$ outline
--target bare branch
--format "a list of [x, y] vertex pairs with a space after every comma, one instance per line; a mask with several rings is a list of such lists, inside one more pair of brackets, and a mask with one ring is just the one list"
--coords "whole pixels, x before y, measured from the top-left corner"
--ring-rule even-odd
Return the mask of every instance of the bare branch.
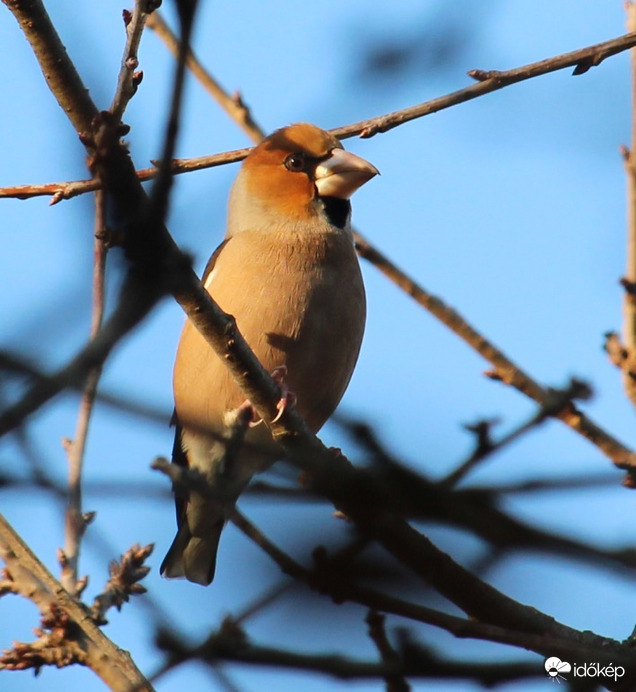
[[544, 674], [540, 666], [522, 661], [501, 664], [459, 663], [434, 657], [420, 647], [410, 646], [402, 661], [375, 663], [355, 661], [336, 654], [328, 655], [299, 654], [295, 652], [252, 644], [241, 630], [230, 620], [226, 620], [218, 631], [214, 633], [199, 647], [187, 647], [168, 632], [161, 633], [157, 643], [169, 654], [171, 662], [163, 669], [162, 673], [180, 662], [195, 658], [214, 666], [222, 661], [239, 662], [248, 664], [294, 670], [311, 671], [346, 680], [408, 676], [432, 679], [476, 679], [489, 687], [505, 682], [536, 677]]
[[[237, 91], [233, 97], [229, 96], [223, 88], [203, 66], [190, 48], [187, 55], [186, 64], [192, 73], [207, 91], [248, 136], [256, 143], [265, 137], [265, 133], [255, 122], [248, 108]], [[173, 56], [177, 59], [179, 52], [179, 40], [170, 29], [159, 12], [156, 12], [148, 18], [147, 26], [153, 30], [164, 43]]]
[[[621, 282], [624, 288], [623, 309], [623, 340], [621, 344], [617, 335], [608, 335], [605, 347], [611, 359], [622, 371], [625, 392], [636, 407], [636, 51], [631, 50], [632, 92], [632, 132], [630, 148], [623, 147], [622, 151], [627, 181], [627, 228], [626, 273]], [[625, 3], [628, 30], [636, 31], [636, 5], [630, 1]]]
[[[549, 400], [549, 391], [540, 385], [464, 319], [458, 312], [446, 304], [438, 297], [430, 293], [393, 263], [357, 232], [356, 237], [356, 246], [359, 254], [374, 265], [386, 276], [461, 338], [494, 366], [494, 372], [486, 373], [493, 378], [511, 386], [543, 406]], [[585, 414], [572, 405], [568, 405], [555, 416], [594, 444], [620, 468], [632, 473], [632, 469], [636, 469], [636, 453], [624, 445], [595, 423]]]
[[546, 552], [562, 557], [585, 561], [597, 566], [601, 564], [624, 572], [625, 566], [633, 571], [636, 567], [636, 551], [633, 547], [603, 549], [560, 535], [556, 532], [543, 530], [514, 517], [499, 508], [497, 492], [488, 487], [453, 490], [445, 485], [444, 481], [433, 482], [420, 473], [414, 471], [389, 454], [379, 441], [371, 428], [363, 423], [349, 422], [345, 425], [358, 444], [367, 450], [370, 455], [370, 472], [377, 486], [383, 489], [385, 500], [401, 516], [423, 520], [440, 521], [470, 532], [486, 541], [497, 551], [529, 550], [535, 552]]
[[66, 51], [41, 1], [37, 0], [2, 0], [17, 20], [41, 66], [42, 72], [50, 89], [64, 112], [71, 121], [77, 132], [86, 132], [90, 129], [92, 121], [98, 111]]
[[[332, 129], [333, 134], [342, 139], [356, 136], [369, 137], [380, 132], [385, 132], [406, 122], [437, 112], [518, 82], [572, 66], [580, 66], [579, 74], [610, 56], [629, 49], [636, 45], [636, 34], [631, 33], [609, 41], [527, 65], [508, 71], [485, 71], [474, 70], [468, 73], [483, 80], [464, 89], [391, 113]], [[52, 194], [54, 202], [96, 189], [93, 181], [86, 181], [51, 183], [40, 185], [25, 185], [0, 188], [0, 198], [16, 197], [21, 199]], [[249, 153], [250, 147], [229, 152], [187, 159], [177, 159], [172, 162], [172, 174], [178, 174], [203, 169], [240, 161]], [[197, 67], [195, 74], [204, 84], [209, 80], [215, 84], [219, 92], [215, 97], [222, 100], [231, 99], [204, 69]], [[138, 170], [139, 180], [149, 180], [157, 175], [157, 168]], [[246, 117], [243, 103], [238, 112], [228, 106], [227, 111], [240, 121]], [[249, 134], [256, 141], [256, 136], [261, 134], [260, 128], [250, 128]], [[10, 6], [16, 1], [2, 0]], [[87, 125], [81, 129], [89, 129]]]
[[575, 399], [588, 399], [591, 395], [591, 390], [588, 385], [572, 378], [567, 388], [560, 390], [549, 388], [546, 393], [546, 398], [537, 411], [525, 422], [497, 441], [491, 441], [489, 434], [490, 425], [481, 425], [473, 426], [477, 433], [478, 443], [474, 452], [466, 460], [439, 482], [443, 486], [450, 487], [457, 484], [463, 478], [478, 464], [487, 457], [510, 444], [531, 430], [540, 425], [549, 417], [556, 417], [562, 412], [571, 408]]
[[570, 67], [576, 67], [573, 74], [578, 75], [601, 63], [606, 58], [636, 46], [636, 33], [630, 33], [623, 36], [592, 46], [549, 58], [507, 71], [494, 71], [472, 70], [467, 73], [479, 82], [473, 85], [427, 102], [368, 120], [355, 123], [332, 130], [333, 135], [343, 139], [354, 136], [369, 137], [382, 133], [410, 121], [448, 108], [522, 81]]
[[[65, 439], [64, 444], [68, 459], [69, 471], [68, 483], [69, 489], [65, 525], [64, 568], [62, 574], [62, 583], [70, 594], [75, 595], [77, 587], [80, 546], [81, 540], [86, 528], [86, 523], [82, 509], [82, 472], [89, 427], [102, 368], [99, 364], [89, 372], [81, 399], [75, 433], [73, 440]], [[104, 310], [104, 288], [107, 247], [105, 242], [106, 226], [105, 193], [101, 189], [96, 191], [95, 202], [96, 206], [93, 272], [93, 297], [92, 318], [89, 337], [91, 341], [95, 339], [102, 325]]]
[[337, 603], [349, 601], [380, 612], [388, 613], [441, 628], [459, 638], [472, 638], [520, 647], [548, 656], [558, 651], [562, 656], [582, 660], [595, 660], [604, 650], [609, 656], [608, 665], [612, 656], [626, 663], [631, 655], [630, 649], [617, 642], [599, 646], [598, 642], [587, 638], [588, 633], [584, 634], [566, 630], [540, 634], [530, 633], [473, 619], [466, 619], [394, 597], [356, 583], [338, 567], [338, 559], [323, 555], [312, 570], [305, 568], [279, 548], [243, 515], [236, 508], [231, 518], [232, 522], [272, 558], [284, 573], [305, 584], [315, 591], [329, 596]]
[[[140, 692], [152, 692], [152, 687], [133, 663], [129, 655], [114, 645], [98, 628], [85, 607], [71, 596], [51, 574], [16, 533], [4, 517], [0, 513], [0, 555], [5, 562], [12, 580], [20, 585], [20, 592], [34, 602], [47, 622], [58, 628], [64, 623], [64, 630], [68, 635], [70, 663], [74, 659], [73, 653], [78, 645], [84, 653], [83, 663], [88, 666], [115, 692], [130, 692], [134, 689]], [[15, 665], [28, 659], [34, 664], [38, 662], [35, 652], [31, 656], [23, 649], [16, 652]], [[53, 632], [54, 640], [48, 639], [49, 643], [55, 644], [56, 656], [59, 652], [60, 640]], [[49, 661], [39, 661], [41, 665]]]
[[[366, 617], [366, 621], [369, 635], [378, 650], [382, 661], [386, 664], [399, 664], [400, 657], [391, 644], [387, 636], [385, 626], [385, 617], [374, 610], [370, 610]], [[402, 675], [386, 675], [386, 692], [410, 692], [411, 688]]]
[[114, 560], [110, 563], [109, 570], [110, 577], [103, 592], [95, 598], [91, 611], [93, 617], [96, 623], [100, 625], [107, 624], [106, 613], [112, 606], [120, 610], [124, 602], [129, 602], [131, 595], [141, 595], [146, 593], [147, 589], [139, 583], [149, 572], [151, 568], [144, 564], [155, 547], [151, 544], [143, 547], [137, 544], [127, 550], [121, 557], [119, 561]]
[[143, 76], [143, 72], [136, 72], [138, 65], [138, 51], [144, 27], [149, 17], [161, 4], [161, 0], [136, 0], [134, 9], [132, 13], [124, 9], [123, 16], [127, 38], [116, 90], [110, 110], [116, 119], [121, 120], [128, 103], [134, 95]]
[[[5, 187], [0, 189], [0, 198], [9, 198], [28, 199], [43, 196], [51, 196], [51, 205], [99, 189], [99, 184], [94, 178], [85, 180], [40, 184], [31, 184]], [[245, 148], [194, 159], [174, 159], [171, 163], [170, 172], [174, 175], [191, 172], [203, 168], [214, 167], [242, 161], [252, 148]], [[140, 183], [157, 178], [158, 173], [158, 167], [154, 165], [151, 167], [137, 170], [136, 175]]]

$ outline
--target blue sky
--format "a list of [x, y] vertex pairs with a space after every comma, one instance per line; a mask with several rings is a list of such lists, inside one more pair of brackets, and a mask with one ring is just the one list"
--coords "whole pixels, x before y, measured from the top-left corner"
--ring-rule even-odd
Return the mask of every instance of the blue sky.
[[[624, 271], [625, 179], [618, 147], [630, 138], [629, 56], [623, 53], [576, 79], [567, 70], [511, 87], [366, 140], [347, 140], [346, 146], [375, 164], [383, 173], [354, 195], [354, 223], [368, 238], [431, 291], [443, 297], [541, 383], [561, 387], [572, 374], [590, 381], [596, 394], [584, 409], [628, 445], [636, 445], [633, 410], [623, 394], [620, 378], [601, 350], [603, 332], [622, 326], [620, 278]], [[201, 59], [228, 90], [239, 89], [266, 131], [302, 119], [330, 128], [408, 106], [468, 85], [470, 68], [507, 69], [623, 34], [623, 3], [592, 0], [568, 3], [441, 2], [346, 3], [238, 2], [203, 4], [194, 44]], [[266, 557], [229, 526], [222, 541], [216, 580], [210, 589], [159, 579], [156, 569], [172, 538], [174, 516], [164, 480], [148, 470], [151, 459], [170, 450], [171, 368], [183, 314], [168, 300], [118, 348], [104, 372], [103, 389], [148, 402], [165, 412], [165, 423], [151, 423], [98, 406], [88, 446], [86, 480], [144, 484], [157, 498], [87, 494], [85, 505], [99, 514], [85, 545], [81, 571], [91, 574], [91, 598], [107, 577], [107, 562], [135, 542], [157, 544], [147, 585], [153, 598], [186, 635], [201, 637], [225, 615], [238, 613], [279, 576]], [[367, 265], [363, 266], [370, 310], [362, 355], [340, 411], [369, 420], [396, 455], [435, 478], [449, 471], [470, 452], [472, 441], [461, 424], [497, 416], [501, 435], [532, 415], [533, 405], [516, 392], [482, 377], [488, 364]], [[65, 362], [85, 339], [90, 317], [92, 200], [86, 197], [48, 207], [48, 200], [1, 200], [3, 250], [0, 254], [0, 343], [51, 369]], [[0, 11], [0, 81], [2, 85], [0, 186], [86, 178], [83, 148], [46, 87], [30, 50], [6, 8]], [[578, 628], [622, 639], [633, 629], [634, 591], [627, 577], [551, 558], [507, 558], [487, 576], [499, 589]], [[510, 498], [508, 507], [534, 523], [609, 547], [631, 544], [635, 496], [621, 487], [618, 473], [615, 487]], [[63, 40], [100, 109], [108, 106], [113, 95], [123, 42], [120, 13], [127, 3], [48, 3]], [[480, 467], [474, 482], [502, 482], [542, 476], [611, 471], [611, 464], [596, 449], [557, 422], [549, 422]], [[301, 617], [291, 604], [265, 611], [246, 625], [256, 641], [371, 658], [375, 655], [357, 609], [344, 605], [327, 620], [319, 616], [327, 606], [316, 596]], [[223, 235], [226, 198], [236, 165], [178, 177], [168, 223], [175, 240], [194, 255], [199, 270]], [[149, 31], [139, 52], [145, 79], [126, 112], [133, 160], [142, 168], [159, 153], [173, 61]], [[42, 492], [2, 491], [2, 511], [54, 572], [56, 549], [64, 541], [61, 508]], [[250, 144], [193, 80], [189, 84], [178, 156], [198, 156]], [[59, 439], [73, 434], [78, 400], [69, 394], [46, 407], [32, 421], [31, 449], [50, 475], [62, 481], [66, 463]], [[290, 521], [302, 518], [318, 538], [333, 522], [326, 506], [299, 508], [243, 500], [243, 510], [283, 546]], [[160, 663], [148, 639], [148, 610], [140, 602], [112, 615], [106, 631], [149, 674]], [[92, 672], [76, 669], [2, 676], [4, 690], [104, 689]], [[227, 668], [240, 689], [250, 692], [264, 689], [321, 691], [335, 689], [330, 679]], [[0, 600], [0, 647], [31, 636], [34, 608], [12, 597]], [[366, 49], [396, 44], [414, 47], [397, 77], [364, 70]], [[422, 627], [413, 630], [442, 654], [492, 656], [492, 648]], [[159, 682], [158, 690], [211, 689], [209, 673], [192, 664]], [[479, 554], [478, 543], [434, 526], [429, 534], [461, 561]], [[26, 454], [13, 439], [0, 442], [0, 466], [28, 476]], [[320, 437], [357, 458], [358, 452], [333, 424]], [[439, 66], [427, 49], [454, 47]], [[542, 681], [504, 689], [542, 690], [549, 683]], [[425, 688], [475, 690], [471, 685], [438, 685]], [[381, 684], [358, 683], [356, 691], [379, 690]], [[517, 651], [500, 649], [493, 654], [518, 658]], [[309, 639], [305, 617], [314, 617]], [[389, 617], [390, 629], [405, 623]]]

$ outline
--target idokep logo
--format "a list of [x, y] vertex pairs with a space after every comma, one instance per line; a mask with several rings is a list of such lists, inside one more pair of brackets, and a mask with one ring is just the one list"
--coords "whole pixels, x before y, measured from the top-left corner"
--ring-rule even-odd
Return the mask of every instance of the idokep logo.
[[598, 663], [571, 664], [561, 660], [557, 657], [549, 657], [545, 662], [544, 666], [547, 673], [550, 678], [558, 683], [562, 680], [566, 681], [565, 674], [572, 673], [573, 677], [587, 677], [592, 678], [596, 677], [607, 678], [611, 678], [615, 681], [624, 676], [625, 672], [625, 668], [621, 666], [607, 665], [602, 665]]
[[560, 683], [560, 680], [567, 680], [562, 674], [565, 673], [569, 673], [572, 671], [572, 667], [570, 663], [561, 661], [558, 657], [551, 657], [546, 660], [544, 666], [549, 677]]

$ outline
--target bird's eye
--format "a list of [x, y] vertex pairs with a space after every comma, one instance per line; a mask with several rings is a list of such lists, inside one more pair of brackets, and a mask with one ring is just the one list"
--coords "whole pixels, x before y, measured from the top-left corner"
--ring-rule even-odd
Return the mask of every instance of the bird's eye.
[[305, 170], [305, 156], [301, 153], [293, 153], [288, 156], [285, 160], [285, 166], [289, 171], [294, 172], [301, 172]]

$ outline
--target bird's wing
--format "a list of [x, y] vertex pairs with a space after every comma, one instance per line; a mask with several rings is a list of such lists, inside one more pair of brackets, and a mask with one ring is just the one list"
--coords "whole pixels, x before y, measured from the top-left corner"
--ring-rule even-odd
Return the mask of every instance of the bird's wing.
[[[187, 456], [183, 449], [181, 437], [182, 433], [182, 427], [179, 422], [176, 410], [175, 408], [171, 417], [170, 426], [175, 426], [175, 434], [172, 451], [172, 463], [184, 468], [189, 467]], [[214, 268], [218, 257], [223, 249], [230, 240], [226, 238], [216, 249], [209, 259], [204, 270], [201, 281], [204, 284], [207, 278]], [[175, 492], [175, 507], [178, 527], [180, 527], [185, 515], [185, 505], [187, 500], [181, 493]]]
[[213, 270], [217, 260], [223, 248], [227, 245], [231, 238], [225, 238], [222, 242], [216, 249], [211, 256], [208, 261], [204, 270], [201, 281], [204, 285], [209, 275]]

